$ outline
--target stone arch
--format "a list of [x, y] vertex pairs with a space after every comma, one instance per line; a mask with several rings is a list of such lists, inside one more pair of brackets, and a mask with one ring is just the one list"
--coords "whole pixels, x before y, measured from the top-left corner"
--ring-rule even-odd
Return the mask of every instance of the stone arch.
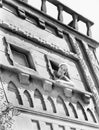
[[10, 103], [12, 100], [12, 103], [17, 103], [21, 105], [23, 105], [23, 102], [20, 94], [18, 89], [15, 84], [11, 81], [10, 81], [8, 85], [9, 97]]
[[93, 113], [90, 109], [91, 108], [87, 108], [87, 112], [88, 120], [89, 121], [96, 123], [97, 122], [95, 117]]
[[78, 116], [75, 108], [73, 104], [70, 102], [68, 106], [69, 106], [69, 113], [70, 117], [77, 118], [78, 118]]
[[56, 109], [53, 99], [50, 97], [48, 97], [47, 100], [49, 102], [48, 106], [49, 104], [48, 108], [53, 112], [56, 113]]
[[68, 116], [69, 116], [69, 113], [65, 103], [64, 102], [63, 98], [60, 96], [58, 96], [56, 101], [57, 103], [57, 110], [60, 114], [64, 114]]
[[86, 113], [83, 107], [80, 102], [77, 102], [77, 107], [78, 117], [84, 120], [88, 120], [88, 117], [87, 119]]
[[26, 90], [25, 89], [24, 94], [26, 98], [25, 97], [26, 100], [25, 101], [27, 105], [27, 102], [30, 107], [33, 107], [33, 103], [30, 93]]
[[40, 109], [46, 110], [46, 107], [44, 99], [41, 93], [38, 89], [35, 89], [34, 94], [34, 107]]

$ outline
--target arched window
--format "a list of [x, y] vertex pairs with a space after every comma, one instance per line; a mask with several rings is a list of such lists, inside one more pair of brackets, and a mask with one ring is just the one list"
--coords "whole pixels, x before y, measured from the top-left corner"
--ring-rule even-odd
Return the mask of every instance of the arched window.
[[92, 111], [88, 108], [87, 111], [88, 121], [96, 123], [97, 122], [94, 115]]
[[47, 110], [52, 112], [56, 113], [56, 110], [55, 105], [51, 97], [48, 97], [48, 102], [46, 103], [48, 107], [47, 106]]
[[8, 90], [9, 102], [16, 104], [24, 105], [23, 104], [21, 97], [17, 88], [13, 82], [9, 82], [8, 86]]
[[87, 117], [83, 107], [78, 101], [77, 103], [77, 111], [79, 119], [83, 120], [87, 120]]
[[70, 117], [77, 118], [78, 118], [77, 112], [76, 111], [72, 103], [69, 103], [69, 111]]
[[58, 113], [67, 115], [68, 117], [69, 115], [69, 114], [66, 106], [63, 100], [59, 95], [57, 98], [57, 109]]
[[34, 93], [34, 107], [41, 110], [46, 110], [46, 108], [44, 100], [42, 95], [37, 88]]
[[24, 105], [28, 106], [33, 107], [33, 103], [30, 95], [28, 91], [26, 89], [24, 92]]

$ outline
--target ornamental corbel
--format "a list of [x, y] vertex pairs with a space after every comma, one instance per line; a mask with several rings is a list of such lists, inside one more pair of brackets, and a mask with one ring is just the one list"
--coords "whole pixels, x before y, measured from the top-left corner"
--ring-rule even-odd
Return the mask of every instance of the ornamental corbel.
[[30, 75], [25, 73], [19, 73], [19, 80], [21, 84], [28, 85], [30, 84], [29, 77], [30, 79]]
[[52, 82], [45, 80], [43, 83], [43, 87], [44, 91], [49, 92], [53, 91], [52, 90]]

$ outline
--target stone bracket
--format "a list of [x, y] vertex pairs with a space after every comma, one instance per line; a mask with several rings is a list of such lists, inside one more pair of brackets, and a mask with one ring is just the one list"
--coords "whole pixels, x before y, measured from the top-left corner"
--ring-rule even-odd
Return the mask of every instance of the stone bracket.
[[19, 0], [26, 3], [29, 1], [27, 0]]
[[0, 6], [2, 9], [3, 4], [2, 0], [0, 0]]
[[82, 96], [82, 100], [85, 102], [83, 103], [89, 104], [90, 102], [90, 95], [86, 94], [85, 94]]
[[23, 19], [27, 18], [26, 17], [25, 10], [19, 7], [18, 8], [18, 16], [22, 18]]
[[71, 98], [72, 96], [72, 89], [68, 88], [64, 88], [64, 92], [65, 96]]
[[59, 28], [57, 28], [57, 33], [60, 38], [63, 38], [63, 30], [62, 30]]
[[38, 21], [39, 26], [43, 29], [45, 29], [45, 21], [44, 20], [39, 18]]
[[43, 83], [43, 87], [46, 92], [51, 92], [52, 90], [52, 82], [45, 80]]
[[29, 77], [30, 79], [30, 75], [25, 73], [19, 73], [19, 80], [21, 84], [28, 85], [30, 84]]

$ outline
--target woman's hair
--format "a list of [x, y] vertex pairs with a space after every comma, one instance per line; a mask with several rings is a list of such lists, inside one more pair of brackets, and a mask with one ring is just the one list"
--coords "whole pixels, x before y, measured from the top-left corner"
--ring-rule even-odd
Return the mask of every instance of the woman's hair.
[[68, 65], [66, 63], [63, 63], [59, 64], [59, 67], [63, 65], [65, 65], [66, 69], [65, 75], [70, 79], [70, 78], [68, 70]]

